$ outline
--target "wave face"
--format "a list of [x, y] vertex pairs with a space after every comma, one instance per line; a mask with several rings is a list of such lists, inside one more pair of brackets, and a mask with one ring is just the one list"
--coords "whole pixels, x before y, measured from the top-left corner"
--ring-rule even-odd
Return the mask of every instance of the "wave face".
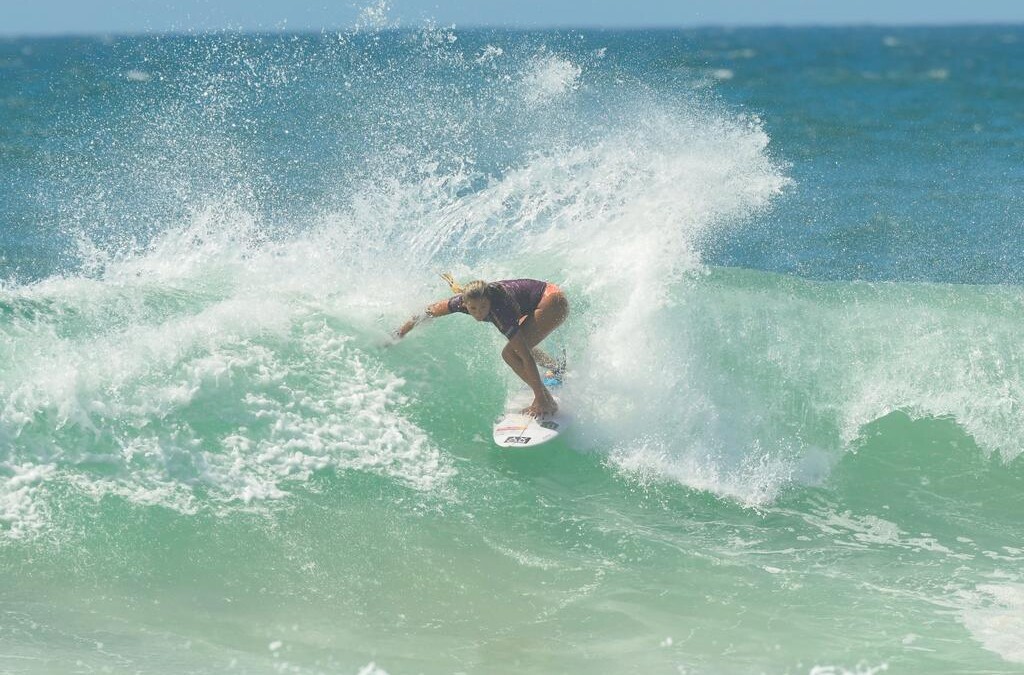
[[[904, 182], [877, 188], [874, 216], [862, 201], [876, 179], [862, 148], [831, 127], [852, 113], [828, 92], [891, 108], [895, 96], [884, 77], [941, 100], [948, 85], [985, 87], [950, 65], [915, 66], [948, 53], [944, 30], [795, 32], [793, 54], [777, 55], [778, 32], [525, 32], [393, 29], [384, 8], [375, 6], [359, 29], [338, 35], [156, 37], [0, 41], [3, 168], [12, 177], [5, 205], [0, 296], [0, 570], [14, 583], [0, 590], [2, 668], [39, 673], [85, 666], [152, 672], [493, 672], [515, 662], [517, 672], [878, 672], [882, 670], [1012, 672], [1022, 661], [1020, 522], [1024, 298], [1006, 257], [977, 257], [999, 245], [992, 223], [970, 230], [979, 206], [947, 206], [953, 251], [926, 246], [937, 212], [905, 210], [933, 193]], [[563, 402], [577, 417], [571, 433], [539, 453], [498, 453], [486, 429], [514, 383], [500, 359], [501, 335], [458, 315], [424, 325], [396, 344], [388, 332], [445, 292], [439, 270], [463, 280], [532, 277], [552, 280], [568, 291], [573, 313], [547, 346], [567, 353], [572, 371]], [[997, 51], [1020, 31], [965, 28], [955, 44]], [[912, 153], [897, 170], [924, 176], [946, 160]], [[836, 66], [810, 68], [823, 45], [834, 45]], [[853, 132], [877, 144], [881, 133], [863, 119]], [[924, 121], [940, 145], [945, 121]], [[1007, 200], [999, 218], [1020, 217]], [[892, 125], [921, 124], [908, 112]]]

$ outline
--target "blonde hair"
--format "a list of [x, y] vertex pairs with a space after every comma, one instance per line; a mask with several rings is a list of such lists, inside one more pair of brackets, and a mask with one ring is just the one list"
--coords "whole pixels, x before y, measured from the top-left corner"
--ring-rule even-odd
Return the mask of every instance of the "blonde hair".
[[487, 297], [489, 300], [493, 294], [490, 284], [482, 280], [476, 280], [468, 283], [465, 287], [461, 287], [461, 292], [465, 300], [478, 300]]
[[443, 280], [448, 284], [452, 292], [458, 294], [463, 292], [463, 287], [456, 282], [453, 276], [449, 273], [441, 273], [440, 275]]

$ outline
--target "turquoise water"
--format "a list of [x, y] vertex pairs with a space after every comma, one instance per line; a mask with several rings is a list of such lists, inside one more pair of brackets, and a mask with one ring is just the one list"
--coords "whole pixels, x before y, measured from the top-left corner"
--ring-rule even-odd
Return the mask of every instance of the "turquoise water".
[[[368, 28], [338, 34], [99, 37], [0, 40], [0, 542], [0, 673], [301, 673], [1016, 673], [1024, 669], [1024, 550], [1022, 205], [1024, 134], [1024, 30], [1019, 27], [786, 29], [610, 32]], [[545, 277], [565, 287], [574, 311], [548, 346], [567, 351], [572, 373], [563, 397], [577, 419], [568, 433], [537, 451], [498, 451], [488, 428], [515, 383], [500, 358], [501, 335], [462, 316], [435, 321], [393, 344], [388, 332], [445, 292], [441, 270], [461, 278]]]

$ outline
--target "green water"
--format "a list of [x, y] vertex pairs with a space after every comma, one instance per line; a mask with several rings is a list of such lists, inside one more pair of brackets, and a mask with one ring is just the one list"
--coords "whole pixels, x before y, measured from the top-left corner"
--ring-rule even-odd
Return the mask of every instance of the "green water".
[[[103, 671], [357, 672], [372, 662], [388, 672], [765, 672], [805, 672], [829, 666], [862, 673], [882, 666], [912, 672], [1014, 672], [1014, 667], [965, 635], [965, 624], [1004, 626], [1020, 619], [1014, 596], [992, 595], [991, 588], [1019, 592], [1021, 463], [987, 455], [954, 419], [893, 412], [864, 425], [847, 446], [828, 452], [843, 424], [829, 416], [856, 400], [802, 411], [822, 453], [796, 466], [783, 443], [756, 458], [674, 454], [653, 432], [640, 443], [619, 441], [611, 453], [594, 446], [620, 430], [587, 418], [587, 396], [581, 394], [576, 432], [536, 451], [502, 452], [485, 440], [490, 410], [500, 408], [506, 385], [488, 367], [496, 356], [465, 340], [457, 317], [395, 347], [324, 347], [315, 340], [325, 320], [303, 316], [296, 325], [316, 328], [301, 341], [256, 336], [244, 351], [273, 350], [276, 356], [236, 363], [174, 411], [177, 434], [187, 427], [201, 453], [188, 457], [114, 457], [103, 433], [59, 423], [51, 434], [61, 447], [45, 477], [19, 476], [30, 503], [20, 513], [24, 527], [0, 549], [4, 577], [19, 581], [4, 594], [3, 665], [12, 672]], [[712, 362], [726, 381], [747, 361], [806, 367], [786, 378], [791, 388], [811, 391], [820, 376], [839, 386], [844, 380], [821, 365], [843, 326], [828, 319], [831, 306], [860, 308], [847, 318], [861, 326], [902, 297], [903, 330], [873, 335], [847, 361], [875, 370], [885, 365], [878, 346], [916, 340], [914, 314], [942, 314], [959, 289], [820, 285], [722, 270], [682, 284], [695, 297], [681, 303], [706, 319], [692, 329], [707, 347], [690, 372], [703, 374]], [[353, 391], [328, 379], [347, 348], [369, 373], [383, 369], [407, 379], [396, 411], [413, 427], [428, 430], [437, 455], [360, 456], [363, 465], [345, 462], [344, 444], [358, 433], [336, 436], [335, 464], [319, 468], [305, 456], [263, 454], [240, 470], [262, 479], [270, 462], [279, 499], [251, 499], [216, 472], [232, 444], [212, 442], [259, 428], [261, 413], [276, 411], [262, 435], [291, 423], [298, 455], [315, 446], [302, 431], [308, 417], [269, 405], [275, 393], [304, 391], [322, 401]], [[130, 399], [123, 402], [123, 434], [177, 438], [160, 420], [132, 423]], [[765, 429], [793, 428], [796, 402], [756, 409]], [[736, 353], [707, 331], [758, 326]], [[975, 290], [973, 326], [1006, 293]], [[201, 351], [169, 366], [166, 382], [211, 357]], [[284, 379], [259, 381], [267, 363], [286, 364]], [[52, 421], [43, 416], [22, 430], [22, 440]], [[808, 341], [771, 337], [799, 327]], [[689, 466], [716, 466], [718, 474], [687, 474]], [[437, 395], [436, 382], [472, 395]], [[951, 356], [942, 366], [949, 372], [964, 358]], [[702, 489], [715, 479], [724, 497]], [[779, 306], [753, 301], [767, 293]], [[314, 431], [330, 441], [329, 424]], [[768, 373], [762, 386], [780, 387]], [[755, 368], [742, 379], [760, 381]], [[83, 317], [67, 319], [82, 330]]]

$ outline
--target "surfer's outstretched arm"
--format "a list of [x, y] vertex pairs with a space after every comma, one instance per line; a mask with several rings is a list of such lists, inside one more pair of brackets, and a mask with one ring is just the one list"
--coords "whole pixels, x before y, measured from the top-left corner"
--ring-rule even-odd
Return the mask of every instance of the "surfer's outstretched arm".
[[448, 300], [442, 300], [428, 306], [423, 314], [418, 314], [412, 317], [394, 332], [397, 338], [402, 338], [417, 325], [431, 318], [442, 316], [450, 314]]

